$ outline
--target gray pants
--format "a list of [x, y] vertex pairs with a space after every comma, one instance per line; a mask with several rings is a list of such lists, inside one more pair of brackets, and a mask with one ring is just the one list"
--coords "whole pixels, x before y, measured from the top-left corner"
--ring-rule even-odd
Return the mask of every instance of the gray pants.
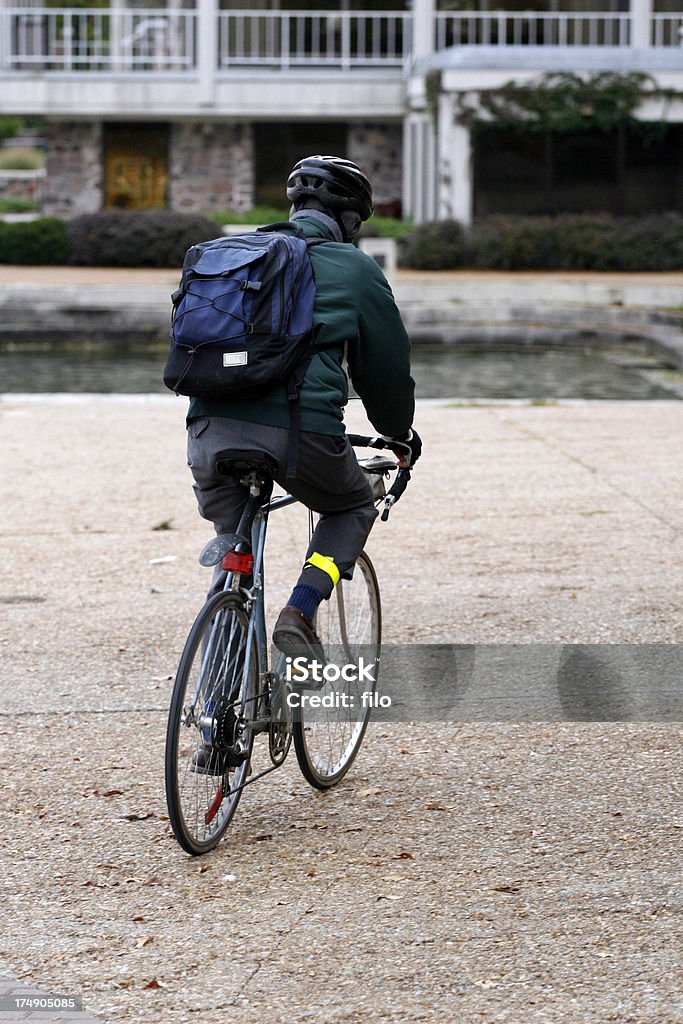
[[[225, 449], [258, 450], [267, 453], [277, 461], [276, 482], [285, 488], [308, 508], [321, 514], [305, 557], [317, 564], [308, 564], [297, 582], [314, 587], [327, 597], [331, 594], [338, 576], [350, 577], [355, 562], [363, 548], [377, 514], [368, 482], [346, 437], [300, 432], [297, 481], [286, 481], [286, 471], [290, 440], [289, 430], [218, 417], [201, 417], [188, 424], [188, 462], [194, 478], [194, 488], [201, 516], [212, 523], [217, 534], [235, 531], [249, 492], [239, 482], [215, 473], [216, 454]], [[220, 567], [217, 567], [212, 591], [220, 585]]]

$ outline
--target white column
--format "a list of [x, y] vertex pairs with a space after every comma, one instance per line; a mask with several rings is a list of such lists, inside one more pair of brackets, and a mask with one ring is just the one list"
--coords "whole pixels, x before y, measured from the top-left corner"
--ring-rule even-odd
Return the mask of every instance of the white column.
[[[111, 4], [109, 8], [109, 36], [111, 60], [111, 70], [119, 71], [125, 67], [123, 52], [123, 45], [126, 33], [125, 29], [127, 0], [117, 0], [116, 4]], [[128, 20], [128, 32], [132, 31], [131, 24]], [[130, 60], [127, 65], [130, 66]]]
[[412, 22], [413, 26], [412, 55], [414, 60], [430, 55], [434, 50], [434, 40], [435, 36], [434, 25], [435, 0], [413, 0], [413, 15]]
[[437, 178], [438, 200], [438, 219], [454, 219], [466, 226], [472, 223], [473, 210], [472, 151], [470, 129], [456, 121], [455, 93], [442, 93], [439, 98], [438, 131], [438, 167]]
[[416, 223], [421, 223], [435, 219], [437, 206], [436, 187], [436, 143], [433, 123], [430, 115], [422, 112], [412, 112], [404, 119], [403, 150], [403, 205], [404, 217], [409, 218]]
[[200, 93], [200, 106], [213, 106], [215, 97], [215, 79], [217, 64], [218, 5], [217, 0], [197, 0], [197, 19], [196, 23], [197, 39], [197, 69], [199, 77]]
[[9, 16], [4, 9], [8, 5], [4, 0], [0, 0], [0, 70], [5, 70], [9, 65], [11, 38], [10, 23]]
[[631, 46], [637, 48], [650, 47], [652, 36], [651, 31], [653, 7], [652, 0], [631, 0]]

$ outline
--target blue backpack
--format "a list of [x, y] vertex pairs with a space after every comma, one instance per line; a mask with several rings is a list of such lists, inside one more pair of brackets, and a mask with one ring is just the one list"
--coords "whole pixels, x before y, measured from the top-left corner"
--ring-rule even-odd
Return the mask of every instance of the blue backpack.
[[[235, 236], [224, 236], [192, 246], [185, 256], [179, 289], [173, 294], [172, 338], [163, 377], [165, 385], [178, 394], [203, 398], [256, 398], [279, 384], [286, 382], [290, 399], [296, 402], [305, 370], [312, 355], [313, 311], [316, 287], [307, 248], [324, 240], [308, 240], [288, 221]], [[280, 233], [282, 228], [294, 230], [296, 234]]]

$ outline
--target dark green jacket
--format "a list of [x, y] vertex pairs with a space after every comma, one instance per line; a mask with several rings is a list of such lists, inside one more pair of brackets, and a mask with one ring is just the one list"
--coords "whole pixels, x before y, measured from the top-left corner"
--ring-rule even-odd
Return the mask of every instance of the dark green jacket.
[[[344, 434], [343, 409], [348, 400], [348, 380], [342, 364], [345, 356], [353, 386], [362, 401], [375, 431], [391, 436], [399, 436], [411, 428], [414, 411], [414, 383], [410, 374], [410, 343], [388, 283], [376, 262], [351, 244], [329, 240], [324, 244], [312, 246], [309, 251], [316, 282], [316, 297], [314, 309], [314, 339], [319, 349], [313, 357], [306, 373], [301, 393], [301, 429], [329, 435]], [[279, 386], [263, 398], [248, 400], [191, 399], [188, 419], [211, 415], [282, 427], [289, 426], [289, 411], [285, 386]], [[332, 238], [329, 228], [311, 216], [296, 221], [307, 237]]]

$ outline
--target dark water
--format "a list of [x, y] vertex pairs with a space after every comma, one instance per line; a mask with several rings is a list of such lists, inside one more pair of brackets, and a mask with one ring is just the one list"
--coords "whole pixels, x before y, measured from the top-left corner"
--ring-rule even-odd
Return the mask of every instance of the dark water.
[[[431, 349], [416, 346], [413, 351], [413, 368], [419, 398], [554, 400], [559, 399], [602, 399], [643, 400], [683, 398], [683, 375], [670, 371], [657, 359], [627, 350], [522, 351], [464, 352], [442, 347]], [[113, 351], [97, 348], [72, 350], [27, 348], [0, 351], [0, 392], [141, 393], [168, 393], [160, 378], [165, 355], [161, 350]]]

